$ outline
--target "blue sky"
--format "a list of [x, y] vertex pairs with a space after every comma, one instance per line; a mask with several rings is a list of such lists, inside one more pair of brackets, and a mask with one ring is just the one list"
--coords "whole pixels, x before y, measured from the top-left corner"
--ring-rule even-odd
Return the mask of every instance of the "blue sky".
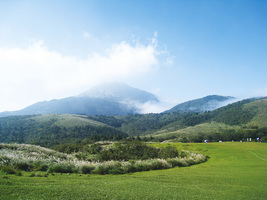
[[20, 109], [35, 102], [76, 95], [102, 82], [116, 81], [126, 83], [134, 87], [154, 93], [164, 102], [167, 107], [181, 102], [214, 94], [245, 98], [255, 96], [267, 96], [267, 83], [266, 79], [267, 71], [267, 0], [242, 0], [238, 1], [222, 0], [190, 0], [184, 1], [166, 0], [162, 1], [152, 0], [112, 0], [78, 1], [58, 0], [34, 1], [0, 0], [0, 66], [1, 72], [0, 77], [0, 111]]

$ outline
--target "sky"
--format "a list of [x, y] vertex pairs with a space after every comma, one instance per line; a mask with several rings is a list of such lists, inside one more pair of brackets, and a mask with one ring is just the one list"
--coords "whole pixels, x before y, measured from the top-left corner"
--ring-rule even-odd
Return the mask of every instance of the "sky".
[[133, 0], [78, 0], [0, 0], [0, 112], [18, 110], [37, 102], [44, 101], [78, 95], [94, 86], [104, 82], [122, 82], [134, 87], [153, 93], [163, 102], [164, 108], [171, 107], [179, 103], [213, 94], [236, 97], [241, 99], [258, 96], [267, 96], [267, 0]]

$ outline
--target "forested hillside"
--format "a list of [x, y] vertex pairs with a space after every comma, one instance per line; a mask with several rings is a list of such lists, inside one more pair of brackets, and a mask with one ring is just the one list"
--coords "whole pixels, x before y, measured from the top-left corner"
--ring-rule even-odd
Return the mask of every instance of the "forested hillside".
[[100, 141], [101, 140], [119, 140], [128, 137], [142, 139], [146, 141], [156, 141], [173, 140], [183, 142], [201, 142], [206, 139], [213, 141], [226, 140], [244, 140], [251, 137], [255, 139], [260, 136], [265, 142], [267, 134], [267, 98], [259, 99], [248, 99], [231, 104], [215, 110], [202, 113], [182, 112], [176, 112], [156, 114], [138, 114], [122, 116], [93, 116], [81, 115], [59, 114], [42, 115], [16, 116], [0, 118], [0, 142], [9, 143], [9, 142], [28, 143], [49, 147], [62, 144], [71, 143], [80, 143], [84, 140]]
[[248, 99], [234, 103], [211, 112], [207, 112], [202, 114], [196, 114], [188, 115], [183, 118], [183, 124], [188, 127], [181, 129], [176, 129], [172, 127], [160, 130], [154, 133], [154, 137], [161, 141], [166, 140], [170, 140], [183, 142], [187, 142], [191, 141], [200, 142], [208, 138], [211, 141], [217, 141], [222, 140], [226, 141], [237, 140], [247, 140], [247, 138], [251, 138], [255, 141], [258, 137], [265, 141], [267, 140], [267, 98], [263, 98], [261, 99]]
[[103, 140], [118, 140], [129, 136], [119, 130], [101, 123], [97, 122], [87, 119], [80, 115], [58, 115], [52, 114], [54, 115], [21, 116], [16, 116], [10, 117], [0, 118], [0, 142], [11, 142], [24, 143], [37, 144], [42, 146], [49, 147], [60, 144], [69, 143], [78, 143], [85, 139], [88, 139], [96, 141]]

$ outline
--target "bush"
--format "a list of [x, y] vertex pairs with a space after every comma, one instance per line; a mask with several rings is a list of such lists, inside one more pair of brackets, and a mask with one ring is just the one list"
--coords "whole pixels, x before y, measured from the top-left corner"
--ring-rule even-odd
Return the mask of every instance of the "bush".
[[163, 169], [163, 166], [161, 162], [157, 160], [153, 160], [152, 162], [151, 160], [148, 166], [149, 170], [154, 170]]
[[172, 165], [172, 167], [178, 166], [178, 161], [179, 160], [175, 159], [168, 158], [166, 161]]
[[7, 174], [15, 174], [16, 172], [16, 170], [12, 167], [14, 166], [9, 165], [5, 165], [1, 167], [1, 171]]
[[83, 165], [81, 168], [82, 173], [85, 174], [89, 174], [93, 171], [94, 167], [92, 166], [87, 165]]
[[148, 171], [149, 169], [147, 165], [148, 164], [146, 164], [143, 162], [136, 162], [134, 165], [134, 166], [137, 172], [138, 171]]
[[122, 166], [123, 170], [127, 173], [132, 173], [137, 172], [137, 170], [133, 163], [131, 164]]
[[178, 157], [178, 151], [175, 147], [169, 146], [165, 147], [167, 148], [161, 148], [159, 152], [159, 158], [165, 158], [163, 159], [172, 158]]
[[35, 170], [38, 171], [47, 171], [49, 167], [48, 164], [47, 164], [41, 163], [43, 164], [40, 164], [36, 166], [35, 165]]
[[187, 157], [189, 153], [190, 152], [185, 151], [181, 151], [180, 156], [182, 158]]
[[155, 147], [147, 145], [143, 142], [134, 140], [132, 141], [127, 141], [115, 143], [114, 146], [108, 149], [105, 149], [101, 151], [97, 154], [96, 159], [101, 161], [118, 160], [129, 160], [133, 159], [135, 160], [139, 159], [144, 160], [158, 158], [170, 158], [177, 157], [178, 155], [178, 151], [175, 147], [169, 146], [168, 147], [159, 149]]
[[116, 167], [114, 168], [109, 170], [108, 173], [111, 174], [123, 174], [126, 172], [120, 167]]
[[53, 164], [49, 166], [47, 172], [50, 173], [56, 172], [57, 173], [76, 173], [78, 172], [78, 168], [77, 170], [74, 165], [68, 164], [64, 164], [60, 163], [62, 164]]
[[103, 175], [108, 174], [108, 173], [111, 168], [108, 166], [104, 164], [101, 164], [97, 165], [93, 171], [92, 172], [92, 173], [97, 174]]
[[33, 165], [25, 161], [26, 162], [21, 161], [19, 162], [15, 162], [14, 165], [16, 169], [24, 171], [32, 171], [33, 167]]
[[181, 159], [179, 160], [178, 161], [178, 166], [181, 167], [186, 167], [190, 165], [188, 164], [190, 163], [186, 162], [186, 160]]
[[22, 172], [21, 171], [17, 171], [15, 175], [18, 176], [22, 176]]

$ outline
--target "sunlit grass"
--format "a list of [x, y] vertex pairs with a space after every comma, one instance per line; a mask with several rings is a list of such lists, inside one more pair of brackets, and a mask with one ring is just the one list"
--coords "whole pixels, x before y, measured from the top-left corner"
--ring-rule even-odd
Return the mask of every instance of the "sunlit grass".
[[[177, 148], [202, 153], [210, 157], [208, 161], [204, 163], [187, 167], [177, 167], [170, 169], [156, 170], [119, 175], [108, 175], [60, 174], [58, 173], [50, 174], [46, 177], [30, 176], [32, 172], [23, 172], [22, 176], [0, 174], [0, 199], [228, 199], [266, 199], [267, 194], [266, 190], [267, 174], [267, 161], [258, 158], [257, 155], [265, 160], [267, 153], [267, 144], [263, 143], [250, 143], [228, 142], [226, 143], [192, 144], [174, 144]], [[152, 144], [158, 146], [165, 146], [169, 144]], [[47, 172], [34, 172], [43, 175]], [[253, 152], [256, 156], [249, 152]]]

